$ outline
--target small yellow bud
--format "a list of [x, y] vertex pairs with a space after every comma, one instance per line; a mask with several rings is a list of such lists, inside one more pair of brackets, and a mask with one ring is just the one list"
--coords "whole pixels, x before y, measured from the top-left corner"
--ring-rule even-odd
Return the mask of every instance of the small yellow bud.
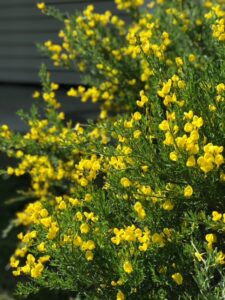
[[221, 220], [222, 216], [222, 214], [216, 211], [213, 211], [212, 214], [212, 220], [216, 222], [217, 221]]
[[46, 6], [44, 2], [40, 2], [42, 3], [37, 3], [37, 8], [41, 10], [47, 9], [46, 8]]
[[135, 112], [132, 117], [133, 120], [138, 121], [142, 118], [142, 116], [140, 112]]
[[120, 182], [122, 186], [126, 188], [126, 187], [130, 187], [131, 185], [131, 183], [129, 179], [125, 177], [124, 177], [122, 178], [121, 178]]
[[123, 268], [125, 272], [129, 274], [133, 272], [133, 268], [131, 263], [128, 261], [127, 261], [123, 264]]
[[195, 62], [196, 60], [196, 56], [194, 54], [190, 54], [188, 57], [189, 62]]
[[173, 280], [178, 284], [176, 285], [182, 285], [183, 281], [183, 278], [181, 274], [180, 273], [176, 273], [171, 276]]
[[188, 198], [192, 196], [193, 192], [193, 190], [191, 186], [189, 185], [185, 187], [184, 192], [184, 196]]

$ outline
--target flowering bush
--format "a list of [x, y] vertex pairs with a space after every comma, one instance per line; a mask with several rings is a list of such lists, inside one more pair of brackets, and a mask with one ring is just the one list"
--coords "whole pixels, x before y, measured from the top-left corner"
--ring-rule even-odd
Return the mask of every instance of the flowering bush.
[[131, 21], [126, 23], [110, 13], [96, 14], [90, 5], [83, 13], [70, 16], [62, 14], [42, 3], [37, 6], [46, 14], [53, 15], [64, 21], [66, 28], [59, 32], [63, 41], [61, 46], [48, 41], [40, 48], [50, 55], [56, 66], [77, 67], [84, 72], [84, 86], [72, 87], [68, 92], [69, 96], [79, 97], [85, 102], [90, 98], [93, 102], [100, 101], [102, 108], [99, 120], [95, 123], [73, 125], [64, 121], [64, 115], [56, 98], [57, 84], [51, 82], [49, 73], [43, 66], [40, 73], [44, 91], [33, 94], [37, 98], [42, 95], [45, 115], [41, 118], [35, 105], [29, 114], [20, 114], [31, 128], [25, 135], [12, 132], [6, 125], [1, 126], [0, 139], [1, 150], [18, 159], [18, 165], [7, 169], [3, 174], [19, 176], [29, 173], [31, 180], [30, 188], [24, 194], [35, 199], [17, 214], [17, 224], [22, 224], [24, 229], [18, 236], [19, 244], [10, 261], [14, 276], [25, 276], [26, 282], [18, 285], [18, 293], [26, 295], [42, 287], [69, 291], [73, 295], [79, 294], [84, 299], [225, 299], [225, 246], [224, 241], [225, 219], [224, 203], [225, 199], [224, 131], [225, 121], [225, 70], [224, 66], [225, 50], [225, 1], [169, 1], [157, 0], [142, 8], [143, 1], [116, 1], [117, 9], [126, 9]]

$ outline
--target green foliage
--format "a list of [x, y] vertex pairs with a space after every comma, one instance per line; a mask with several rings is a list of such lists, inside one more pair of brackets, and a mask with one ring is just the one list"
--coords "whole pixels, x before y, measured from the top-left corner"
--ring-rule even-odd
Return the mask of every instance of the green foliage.
[[[26, 284], [19, 284], [18, 293], [26, 295], [37, 292], [40, 287], [55, 291], [62, 290], [82, 299], [198, 299], [224, 299], [225, 252], [224, 235], [225, 214], [224, 209], [225, 193], [224, 145], [225, 109], [224, 28], [224, 1], [158, 1], [149, 5], [149, 9], [155, 5], [154, 13], [138, 8], [144, 1], [117, 1], [118, 7], [130, 11], [133, 22], [126, 24], [109, 13], [95, 14], [91, 5], [81, 14], [66, 17], [64, 30], [60, 34], [64, 41], [62, 46], [48, 41], [45, 45], [55, 64], [72, 68], [76, 65], [89, 75], [85, 79], [89, 87], [70, 88], [68, 96], [80, 96], [83, 102], [91, 98], [93, 102], [102, 101], [102, 111], [97, 122], [73, 126], [70, 122], [66, 124], [56, 96], [58, 85], [51, 82], [50, 75], [43, 65], [40, 72], [43, 90], [34, 94], [35, 98], [42, 97], [41, 110], [35, 105], [29, 114], [19, 113], [31, 128], [24, 135], [13, 133], [6, 125], [2, 126], [0, 134], [0, 148], [10, 156], [18, 159], [18, 165], [7, 169], [3, 174], [18, 176], [29, 174], [31, 183], [25, 194], [35, 200], [17, 215], [17, 224], [25, 227], [18, 236], [19, 244], [10, 261], [14, 276], [25, 276]], [[54, 11], [43, 5], [38, 5], [47, 15]], [[108, 112], [112, 117], [106, 118]]]

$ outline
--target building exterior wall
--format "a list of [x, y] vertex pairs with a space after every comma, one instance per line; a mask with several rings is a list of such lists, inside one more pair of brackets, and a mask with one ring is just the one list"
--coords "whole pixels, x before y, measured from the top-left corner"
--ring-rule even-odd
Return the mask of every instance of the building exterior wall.
[[[26, 130], [26, 126], [16, 115], [17, 110], [21, 108], [27, 111], [34, 101], [31, 95], [35, 89], [40, 88], [40, 84], [38, 74], [41, 63], [45, 63], [51, 72], [52, 80], [62, 85], [65, 89], [60, 92], [60, 99], [63, 105], [63, 110], [75, 121], [79, 122], [88, 118], [95, 117], [98, 108], [90, 103], [83, 104], [78, 100], [72, 100], [65, 95], [69, 85], [76, 85], [80, 83], [79, 73], [72, 71], [66, 71], [54, 67], [49, 58], [45, 58], [36, 48], [36, 44], [49, 40], [56, 42], [59, 40], [58, 33], [62, 26], [60, 22], [44, 15], [37, 9], [36, 4], [42, 0], [0, 0], [0, 108], [0, 125], [5, 123], [9, 124], [12, 129], [22, 131]], [[61, 10], [71, 13], [77, 10], [81, 11], [89, 4], [94, 4], [96, 11], [101, 12], [108, 10], [121, 15], [121, 12], [116, 11], [115, 5], [112, 0], [44, 0], [47, 5], [51, 4]]]
[[[36, 48], [36, 43], [41, 43], [47, 40], [58, 41], [58, 32], [62, 24], [50, 17], [44, 16], [36, 7], [37, 0], [1, 0], [0, 3], [0, 82], [14, 83], [35, 84], [39, 83], [38, 72], [41, 62], [46, 63], [53, 76], [53, 80], [59, 83], [66, 84], [76, 84], [80, 82], [78, 73], [57, 69], [52, 64], [49, 59], [42, 56]], [[64, 11], [72, 12], [76, 10], [82, 11], [89, 3], [94, 4], [97, 12], [103, 12], [107, 10], [116, 11], [113, 1], [101, 0], [96, 1], [86, 0], [45, 0], [45, 4], [51, 4]]]

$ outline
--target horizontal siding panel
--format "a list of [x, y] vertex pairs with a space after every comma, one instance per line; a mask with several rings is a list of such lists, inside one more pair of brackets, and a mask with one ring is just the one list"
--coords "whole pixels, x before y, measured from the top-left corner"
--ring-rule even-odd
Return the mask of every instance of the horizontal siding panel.
[[[30, 3], [30, 5], [25, 7], [21, 7], [21, 5], [18, 5], [18, 7], [14, 7], [10, 6], [8, 7], [4, 7], [0, 9], [0, 19], [3, 20], [14, 20], [24, 18], [29, 16], [29, 18], [34, 17], [41, 16], [42, 14], [36, 7], [34, 4]], [[99, 2], [95, 2], [87, 1], [89, 2], [66, 3], [68, 4], [64, 3], [63, 2], [55, 5], [54, 6], [65, 12], [74, 13], [72, 12], [78, 11], [82, 11], [88, 4], [92, 3], [94, 4], [96, 9], [99, 13], [103, 13], [107, 10], [110, 10], [115, 13], [116, 12], [116, 8], [113, 2], [109, 1]], [[116, 14], [119, 14], [118, 10]]]
[[32, 20], [32, 22], [28, 19], [24, 19], [14, 20], [13, 22], [9, 22], [5, 21], [0, 18], [0, 34], [4, 34], [22, 32], [37, 32], [54, 31], [58, 31], [62, 25], [60, 22], [51, 18], [43, 18], [43, 15], [40, 19], [36, 19]]
[[[60, 41], [58, 35], [58, 31], [63, 27], [62, 23], [44, 15], [36, 8], [36, 3], [41, 1], [31, 0], [0, 0], [0, 82], [6, 82], [39, 83], [38, 73], [41, 63], [45, 62], [50, 70], [53, 74], [53, 78], [60, 83], [67, 84], [80, 84], [80, 78], [78, 73], [66, 71], [54, 68], [49, 58], [43, 58], [36, 48], [36, 44], [45, 42], [47, 40], [51, 40], [56, 43]], [[73, 12], [77, 10], [81, 11], [89, 4], [94, 4], [97, 11], [102, 13], [107, 10], [118, 12], [113, 1], [100, 0], [96, 1], [86, 0], [46, 0], [45, 3], [54, 5], [64, 11]], [[119, 13], [123, 18], [125, 14]]]
[[[39, 69], [37, 68], [38, 69], [28, 70], [24, 69], [16, 70], [4, 70], [4, 72], [0, 72], [0, 82], [5, 83], [11, 82], [15, 83], [28, 84], [26, 83], [32, 84], [36, 84], [40, 82], [40, 80], [38, 76]], [[51, 74], [51, 79], [55, 82], [66, 85], [76, 85], [81, 83], [80, 81], [80, 77], [78, 73], [73, 72], [59, 71], [61, 70], [57, 71], [52, 71]]]
[[[40, 64], [40, 60], [38, 57], [37, 59], [33, 58], [32, 59], [26, 58], [21, 58], [23, 59], [17, 58], [13, 58], [10, 60], [6, 60], [2, 58], [0, 58], [0, 69], [20, 69], [22, 68], [30, 70], [29, 69], [37, 68]], [[49, 64], [51, 64], [47, 58], [42, 58], [42, 62], [48, 65], [48, 67], [50, 67]]]
[[[13, 5], [16, 6], [30, 6], [31, 2], [32, 3], [35, 5], [42, 1], [36, 0], [20, 0], [18, 3], [18, 0], [1, 0], [0, 4], [0, 8], [3, 7], [8, 7]], [[49, 5], [59, 5], [65, 3], [82, 3], [87, 4], [89, 3], [94, 4], [98, 2], [107, 2], [104, 0], [99, 0], [95, 1], [87, 0], [45, 0], [44, 2]]]
[[56, 82], [61, 84], [65, 84], [74, 85], [81, 84], [81, 79], [79, 73], [75, 72], [69, 72], [63, 71], [63, 72], [59, 70], [58, 71], [54, 70], [55, 71], [51, 71], [51, 76], [52, 80]]
[[3, 45], [7, 45], [12, 46], [17, 45], [21, 46], [22, 45], [33, 45], [34, 47], [34, 51], [36, 51], [35, 46], [36, 43], [40, 43], [50, 39], [50, 40], [54, 41], [54, 42], [58, 40], [58, 36], [57, 32], [53, 32], [49, 31], [50, 32], [42, 33], [21, 33], [10, 35], [8, 34], [0, 35], [0, 46]]
[[12, 6], [0, 8], [0, 18], [3, 22], [3, 20], [10, 21], [28, 17], [29, 19], [38, 16], [42, 16], [42, 14], [34, 5], [30, 4], [30, 6], [24, 7], [22, 7], [19, 5], [12, 8]]
[[0, 47], [0, 58], [10, 58], [8, 59], [15, 58], [39, 58], [40, 60], [41, 54], [35, 49], [33, 44], [29, 45], [24, 45], [18, 46], [20, 45], [15, 45], [14, 47], [10, 47], [6, 45], [2, 44]]

